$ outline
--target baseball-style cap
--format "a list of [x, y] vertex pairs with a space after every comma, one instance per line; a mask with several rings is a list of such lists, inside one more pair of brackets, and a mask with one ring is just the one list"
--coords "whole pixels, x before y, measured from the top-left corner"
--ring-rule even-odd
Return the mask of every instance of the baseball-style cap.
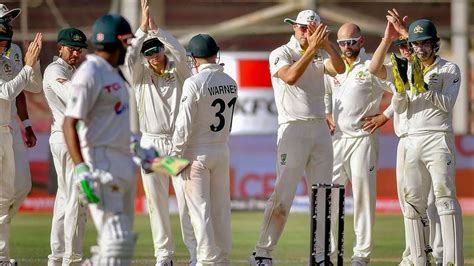
[[297, 24], [302, 25], [308, 25], [310, 21], [311, 22], [315, 22], [315, 23], [317, 26], [320, 22], [320, 18], [318, 14], [315, 11], [311, 10], [304, 10], [300, 12], [299, 13], [295, 21], [289, 18], [285, 18], [284, 21], [285, 22], [291, 25]]
[[95, 44], [109, 44], [116, 43], [119, 39], [118, 37], [122, 35], [133, 34], [130, 25], [125, 18], [119, 15], [107, 14], [97, 19], [93, 26], [92, 31], [92, 39], [91, 41]]
[[153, 37], [145, 40], [142, 46], [141, 51], [143, 53], [148, 50], [152, 48], [159, 47], [163, 47], [164, 45], [157, 37]]
[[8, 17], [12, 20], [13, 20], [21, 13], [21, 9], [19, 8], [15, 8], [11, 10], [9, 10], [7, 6], [3, 4], [0, 4], [0, 18], [8, 18]]
[[220, 48], [218, 47], [216, 42], [210, 35], [204, 34], [198, 34], [191, 38], [187, 49], [188, 55], [199, 58], [204, 58], [216, 55]]
[[407, 44], [408, 39], [407, 38], [399, 37], [397, 40], [393, 41], [393, 43], [395, 46], [399, 46], [403, 44]]
[[87, 39], [85, 35], [81, 30], [74, 28], [66, 28], [61, 30], [58, 34], [57, 41], [58, 44], [62, 44], [62, 45], [74, 47], [86, 48], [88, 47], [87, 43]]
[[437, 35], [437, 30], [433, 22], [427, 19], [421, 19], [415, 21], [410, 24], [408, 35], [409, 33], [408, 41], [411, 42], [427, 40], [428, 39], [432, 39], [439, 40], [438, 33]]

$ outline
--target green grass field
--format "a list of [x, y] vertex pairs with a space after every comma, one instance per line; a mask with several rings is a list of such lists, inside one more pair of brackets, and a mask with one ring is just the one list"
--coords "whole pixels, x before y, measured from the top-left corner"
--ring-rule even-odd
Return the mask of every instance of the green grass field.
[[[48, 255], [50, 251], [49, 244], [49, 237], [51, 221], [51, 214], [18, 214], [12, 222], [11, 243], [11, 256], [18, 260], [21, 266], [34, 265], [46, 265]], [[309, 222], [307, 214], [291, 213], [282, 237], [274, 253], [274, 262], [278, 265], [307, 265], [309, 242]], [[403, 231], [401, 215], [377, 215], [375, 227], [375, 247], [370, 265], [395, 265], [399, 260], [403, 247]], [[246, 265], [246, 259], [251, 252], [258, 237], [258, 231], [262, 218], [263, 212], [234, 212], [232, 216], [232, 228], [233, 246], [231, 259], [233, 265]], [[148, 217], [147, 215], [140, 215], [136, 217], [135, 230], [139, 235], [135, 253], [135, 260], [134, 265], [154, 265], [153, 248]], [[466, 265], [474, 265], [474, 216], [464, 216], [464, 249]], [[185, 265], [188, 255], [180, 236], [178, 220], [177, 216], [173, 214], [172, 219], [176, 248], [175, 265]], [[352, 216], [347, 216], [345, 229], [345, 261], [348, 263], [352, 250], [353, 239]], [[95, 230], [90, 220], [86, 234], [85, 247], [86, 255], [89, 255], [89, 248], [95, 241]]]

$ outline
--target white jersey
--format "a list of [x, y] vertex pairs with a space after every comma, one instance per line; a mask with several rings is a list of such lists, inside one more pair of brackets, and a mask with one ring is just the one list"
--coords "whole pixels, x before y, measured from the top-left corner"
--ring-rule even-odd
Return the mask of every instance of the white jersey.
[[[53, 116], [53, 121], [51, 127], [51, 134], [58, 132], [62, 132], [62, 126], [64, 118], [64, 113], [66, 109], [66, 104], [71, 97], [73, 90], [71, 83], [71, 79], [75, 70], [75, 68], [67, 63], [62, 58], [55, 56], [52, 63], [48, 65], [44, 72], [43, 85], [45, 96]], [[60, 143], [64, 143], [64, 139], [62, 134], [58, 134], [60, 139], [52, 140]]]
[[[19, 46], [13, 43], [12, 43], [10, 49], [6, 52], [6, 56], [12, 60], [16, 65], [16, 68], [17, 66], [20, 70], [23, 66], [22, 52]], [[11, 116], [12, 122], [16, 120], [17, 114], [17, 108], [15, 103], [14, 101], [11, 105]]]
[[227, 143], [229, 134], [231, 130], [233, 114], [237, 99], [237, 84], [231, 77], [223, 72], [223, 66], [215, 64], [204, 64], [199, 67], [199, 73], [187, 79], [184, 84], [179, 113], [176, 122], [176, 129], [173, 136], [174, 149], [172, 154], [182, 155], [186, 147], [202, 144]]
[[281, 124], [293, 121], [319, 119], [325, 119], [324, 94], [324, 76], [325, 68], [323, 59], [321, 55], [321, 51], [317, 54], [313, 62], [309, 64], [302, 75], [294, 85], [290, 85], [277, 77], [277, 73], [282, 67], [293, 64], [300, 59], [304, 52], [296, 38], [293, 35], [288, 43], [272, 51], [269, 58], [270, 70], [272, 85], [274, 89], [275, 100], [278, 113], [278, 123]]
[[[169, 33], [161, 29], [157, 31], [151, 31], [147, 34], [138, 28], [123, 69], [135, 92], [140, 124], [141, 133], [164, 134], [172, 135], [174, 131], [175, 122], [179, 109], [179, 105], [182, 93], [183, 82], [192, 74], [186, 62], [186, 52], [182, 45]], [[172, 55], [166, 58], [173, 60], [167, 60], [165, 70], [162, 75], [158, 75], [151, 70], [146, 59], [140, 52], [142, 45], [146, 38], [152, 38], [157, 37], [164, 45], [166, 49]]]
[[[411, 90], [407, 92], [409, 102], [407, 105], [408, 130], [408, 134], [425, 134], [433, 131], [446, 132], [452, 132], [452, 110], [457, 98], [461, 81], [460, 71], [458, 66], [439, 57], [437, 57], [433, 64], [423, 71], [424, 77], [424, 82], [429, 85], [427, 92], [414, 95]], [[408, 77], [412, 77], [411, 69], [411, 65], [408, 66]]]
[[79, 126], [78, 133], [82, 149], [87, 148], [106, 147], [128, 153], [130, 152], [129, 143], [130, 136], [129, 97], [127, 85], [117, 69], [112, 67], [107, 61], [96, 55], [92, 54], [86, 56], [86, 60], [77, 70], [72, 79], [73, 94], [67, 103], [65, 115], [74, 118], [82, 120]]
[[375, 115], [379, 113], [379, 109], [384, 90], [392, 92], [388, 83], [384, 82], [369, 72], [368, 67], [370, 64], [371, 57], [366, 54], [364, 49], [362, 48], [357, 59], [351, 67], [347, 66], [345, 73], [336, 75], [337, 76], [327, 78], [328, 83], [327, 93], [332, 93], [332, 111], [334, 120], [336, 124], [336, 134], [345, 137], [356, 137], [370, 135], [370, 132], [362, 129], [363, 117]]
[[35, 71], [29, 66], [24, 66], [22, 69], [18, 68], [16, 63], [7, 57], [3, 54], [0, 59], [0, 126], [7, 126], [11, 125], [11, 119], [12, 115], [11, 113], [12, 107], [10, 106], [14, 105], [14, 100], [27, 85], [31, 83], [35, 76]]

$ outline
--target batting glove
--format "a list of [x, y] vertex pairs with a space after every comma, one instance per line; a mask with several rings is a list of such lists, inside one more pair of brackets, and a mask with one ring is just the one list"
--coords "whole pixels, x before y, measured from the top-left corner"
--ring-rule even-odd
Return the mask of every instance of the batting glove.
[[153, 172], [151, 165], [152, 165], [153, 160], [159, 157], [159, 153], [154, 149], [153, 148], [149, 148], [145, 149], [140, 146], [139, 139], [136, 135], [132, 135], [131, 138], [131, 144], [130, 144], [132, 155], [133, 153], [133, 161], [139, 166], [143, 168], [146, 173], [150, 173]]
[[75, 180], [74, 184], [79, 193], [79, 198], [83, 204], [93, 203], [97, 203], [100, 201], [99, 197], [95, 195], [94, 190], [94, 185], [96, 181], [96, 177], [92, 173], [89, 168], [84, 162], [80, 164], [76, 165], [74, 170], [75, 176]]

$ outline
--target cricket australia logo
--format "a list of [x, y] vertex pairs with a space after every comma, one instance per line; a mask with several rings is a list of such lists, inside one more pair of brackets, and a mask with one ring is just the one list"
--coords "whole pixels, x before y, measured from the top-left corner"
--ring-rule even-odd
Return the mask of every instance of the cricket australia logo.
[[315, 16], [314, 15], [312, 16], [307, 17], [307, 22], [311, 22], [315, 20]]
[[72, 40], [77, 42], [82, 40], [81, 36], [77, 34], [75, 34], [74, 36], [73, 34]]
[[288, 154], [285, 153], [281, 154], [280, 159], [280, 164], [282, 165], [286, 165], [287, 155]]
[[418, 25], [413, 29], [413, 33], [423, 33], [424, 30], [423, 27], [422, 27], [419, 25]]

